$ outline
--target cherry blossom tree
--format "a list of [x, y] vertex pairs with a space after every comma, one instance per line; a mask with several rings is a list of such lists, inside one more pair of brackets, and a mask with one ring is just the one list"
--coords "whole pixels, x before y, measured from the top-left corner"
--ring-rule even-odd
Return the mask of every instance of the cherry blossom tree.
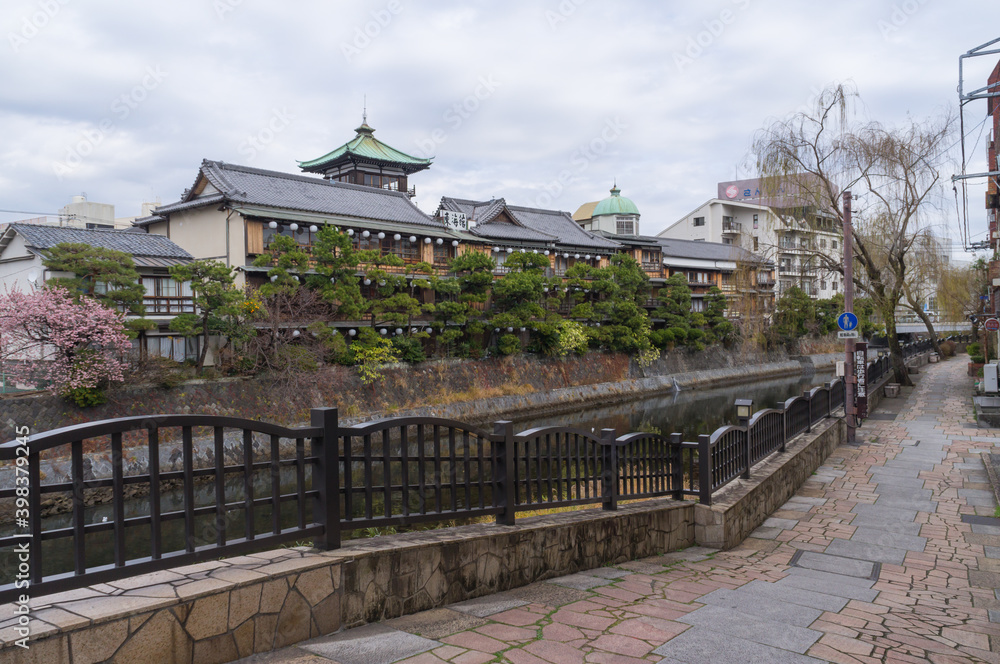
[[110, 310], [91, 298], [82, 298], [76, 303], [65, 288], [47, 288], [27, 293], [14, 289], [0, 294], [0, 358], [7, 376], [19, 383], [33, 384], [46, 383], [51, 391], [66, 396], [72, 395], [74, 391], [100, 389], [108, 383], [123, 381], [127, 363], [125, 357], [131, 346], [126, 334], [123, 314]]

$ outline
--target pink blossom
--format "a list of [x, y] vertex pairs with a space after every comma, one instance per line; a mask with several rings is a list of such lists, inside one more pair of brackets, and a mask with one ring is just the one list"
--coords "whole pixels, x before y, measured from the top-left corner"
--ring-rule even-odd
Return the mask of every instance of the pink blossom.
[[63, 288], [47, 288], [28, 293], [15, 289], [0, 295], [0, 358], [6, 374], [19, 383], [35, 384], [41, 381], [49, 381], [51, 391], [61, 393], [81, 387], [96, 387], [105, 382], [123, 382], [126, 365], [125, 354], [130, 350], [130, 342], [125, 333], [123, 314], [110, 310], [92, 299], [84, 297], [78, 304]]

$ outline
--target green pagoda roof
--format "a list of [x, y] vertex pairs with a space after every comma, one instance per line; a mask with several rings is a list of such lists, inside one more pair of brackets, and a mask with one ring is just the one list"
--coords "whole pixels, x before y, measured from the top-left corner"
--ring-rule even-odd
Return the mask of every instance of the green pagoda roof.
[[620, 190], [615, 183], [610, 191], [611, 196], [599, 202], [592, 212], [592, 218], [605, 215], [640, 215], [637, 207], [630, 199], [620, 196]]
[[408, 174], [428, 168], [433, 160], [414, 157], [385, 144], [374, 137], [374, 129], [365, 122], [356, 129], [357, 134], [354, 139], [323, 156], [309, 161], [298, 162], [300, 168], [307, 172], [322, 172], [339, 163], [350, 162], [372, 163], [380, 165], [390, 165], [400, 168]]

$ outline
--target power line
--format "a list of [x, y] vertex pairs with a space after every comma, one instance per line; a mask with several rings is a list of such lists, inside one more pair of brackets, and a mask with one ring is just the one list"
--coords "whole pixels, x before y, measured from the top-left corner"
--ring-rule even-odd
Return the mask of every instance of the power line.
[[29, 214], [43, 216], [59, 216], [60, 213], [30, 211], [16, 210], [0, 209], [0, 213], [23, 214]]

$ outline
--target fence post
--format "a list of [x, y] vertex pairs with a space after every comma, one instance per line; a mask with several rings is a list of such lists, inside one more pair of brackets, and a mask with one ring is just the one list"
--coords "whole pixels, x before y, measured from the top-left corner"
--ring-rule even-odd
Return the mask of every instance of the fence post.
[[781, 441], [779, 450], [782, 454], [786, 451], [787, 429], [787, 413], [785, 409], [785, 402], [782, 401], [777, 403], [776, 409], [780, 411], [782, 416], [781, 421], [782, 421], [781, 428]]
[[603, 501], [603, 509], [611, 511], [617, 510], [617, 504], [619, 493], [618, 458], [615, 429], [601, 429], [601, 441], [603, 465], [602, 483]]
[[802, 397], [806, 400], [807, 404], [807, 426], [806, 431], [807, 433], [811, 432], [812, 414], [812, 401], [809, 390], [804, 390]]
[[833, 387], [835, 381], [829, 381], [827, 385], [827, 417], [830, 418], [833, 416], [833, 399], [832, 395]]
[[311, 426], [322, 428], [322, 436], [312, 438], [312, 454], [319, 460], [313, 470], [313, 484], [319, 494], [314, 512], [314, 519], [324, 526], [324, 533], [313, 542], [316, 548], [327, 550], [340, 548], [341, 542], [340, 501], [340, 470], [338, 410], [334, 408], [313, 408], [311, 412]]
[[711, 461], [710, 457], [711, 453], [711, 435], [701, 434], [698, 439], [699, 465], [699, 499], [701, 504], [712, 505], [712, 492]]
[[496, 516], [496, 523], [504, 525], [514, 525], [515, 521], [516, 503], [514, 445], [513, 422], [509, 421], [496, 421], [494, 425], [494, 431], [496, 450], [496, 464], [495, 471], [500, 492], [496, 499], [498, 505], [504, 510]]
[[749, 425], [745, 427], [744, 436], [743, 454], [744, 458], [744, 468], [740, 478], [744, 479], [750, 479], [751, 456], [750, 443], [750, 430]]
[[684, 436], [680, 433], [672, 433], [670, 436], [670, 455], [672, 466], [671, 480], [672, 484], [672, 496], [674, 500], [684, 500], [684, 490], [683, 486], [684, 480], [683, 451], [682, 443]]

